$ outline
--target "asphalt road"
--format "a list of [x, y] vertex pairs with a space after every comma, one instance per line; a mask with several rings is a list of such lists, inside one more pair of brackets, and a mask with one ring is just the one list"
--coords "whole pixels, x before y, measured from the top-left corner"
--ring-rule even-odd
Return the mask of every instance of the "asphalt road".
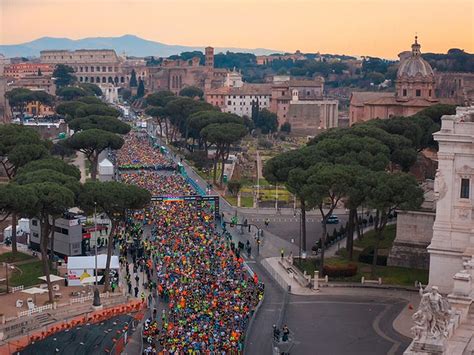
[[331, 354], [336, 355], [341, 354], [402, 354], [411, 340], [400, 335], [393, 330], [392, 325], [394, 319], [405, 305], [407, 301], [374, 297], [340, 296], [321, 296], [305, 297], [291, 295], [287, 309], [285, 321], [293, 333], [294, 345], [291, 350], [291, 354]]
[[[300, 228], [300, 218], [289, 215], [279, 215], [277, 214], [268, 216], [264, 215], [257, 216], [252, 214], [242, 214], [241, 215], [242, 222], [246, 217], [249, 223], [256, 224], [258, 227], [268, 231], [273, 234], [289, 242], [293, 242], [297, 245], [299, 244]], [[306, 218], [307, 242], [307, 250], [311, 250], [311, 247], [314, 246], [322, 235], [322, 226], [320, 222], [321, 218], [318, 216], [310, 216]], [[339, 219], [339, 224], [335, 224], [327, 225], [327, 232], [332, 234], [334, 229], [338, 229], [347, 222], [348, 215], [337, 215]], [[269, 220], [269, 226], [265, 227], [264, 222], [267, 217]]]

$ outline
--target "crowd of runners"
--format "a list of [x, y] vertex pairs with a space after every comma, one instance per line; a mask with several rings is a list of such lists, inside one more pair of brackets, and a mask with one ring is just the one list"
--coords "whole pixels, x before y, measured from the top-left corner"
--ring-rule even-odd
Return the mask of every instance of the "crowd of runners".
[[[244, 334], [253, 310], [262, 298], [264, 290], [256, 275], [252, 276], [244, 269], [243, 261], [231, 240], [222, 236], [215, 222], [214, 207], [210, 202], [175, 200], [154, 202], [145, 210], [132, 213], [116, 237], [120, 250], [120, 261], [125, 268], [129, 293], [149, 304], [153, 310], [153, 316], [146, 321], [144, 335], [145, 344], [144, 351], [151, 354], [162, 351], [166, 353], [242, 353]], [[184, 184], [181, 175], [167, 173], [158, 178], [159, 172], [140, 171], [122, 176], [123, 181], [136, 184], [159, 194], [175, 196], [193, 194], [191, 187]], [[137, 291], [141, 282], [148, 295]]]
[[121, 173], [121, 180], [126, 183], [136, 185], [149, 191], [150, 191], [153, 196], [180, 196], [195, 195], [196, 193], [192, 186], [190, 185], [182, 175], [176, 172], [174, 173], [168, 173], [160, 171], [139, 170], [137, 171], [128, 171]]
[[124, 137], [124, 144], [117, 154], [117, 164], [119, 168], [124, 169], [175, 169], [175, 164], [168, 157], [150, 144], [148, 135], [144, 132], [132, 131]]

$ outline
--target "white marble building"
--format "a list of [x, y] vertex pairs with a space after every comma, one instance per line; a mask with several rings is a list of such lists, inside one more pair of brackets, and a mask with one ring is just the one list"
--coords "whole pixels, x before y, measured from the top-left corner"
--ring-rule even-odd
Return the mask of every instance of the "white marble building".
[[441, 130], [434, 134], [434, 138], [439, 144], [439, 150], [438, 154], [439, 164], [434, 188], [437, 199], [435, 222], [433, 228], [433, 237], [428, 249], [430, 256], [429, 284], [439, 286], [441, 292], [450, 293], [453, 288], [453, 277], [459, 270], [463, 269], [463, 262], [470, 259], [474, 254], [473, 188], [474, 172], [474, 107], [458, 107], [455, 115], [449, 115], [443, 116]]

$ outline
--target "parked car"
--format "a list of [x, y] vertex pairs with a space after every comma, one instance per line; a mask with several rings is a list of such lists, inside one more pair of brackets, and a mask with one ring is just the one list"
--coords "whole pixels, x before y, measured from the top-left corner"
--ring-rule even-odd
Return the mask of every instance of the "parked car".
[[[339, 222], [339, 221], [338, 217], [334, 215], [330, 215], [327, 219], [326, 224], [338, 224]], [[321, 219], [321, 223], [323, 222]]]

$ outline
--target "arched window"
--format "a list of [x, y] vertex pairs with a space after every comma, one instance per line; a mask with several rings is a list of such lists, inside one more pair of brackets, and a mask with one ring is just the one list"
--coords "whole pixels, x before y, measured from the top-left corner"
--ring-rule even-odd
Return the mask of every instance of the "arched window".
[[93, 83], [94, 83], [94, 77], [91, 77], [90, 82]]
[[102, 77], [102, 83], [106, 83], [107, 81], [106, 77]]
[[123, 83], [125, 82], [125, 80], [123, 76], [120, 78], [120, 82]]

